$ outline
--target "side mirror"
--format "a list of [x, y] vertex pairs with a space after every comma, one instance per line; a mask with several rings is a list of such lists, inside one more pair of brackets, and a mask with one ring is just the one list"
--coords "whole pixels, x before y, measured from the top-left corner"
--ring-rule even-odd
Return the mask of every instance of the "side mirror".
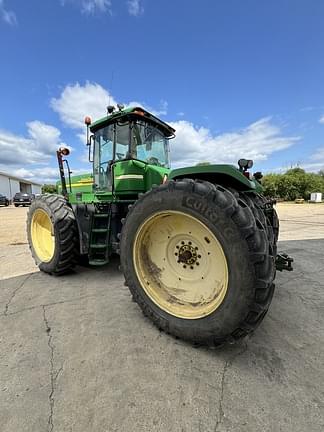
[[88, 158], [89, 162], [93, 162], [93, 158], [92, 158], [94, 147], [94, 135], [90, 135], [89, 140], [87, 143], [88, 149]]

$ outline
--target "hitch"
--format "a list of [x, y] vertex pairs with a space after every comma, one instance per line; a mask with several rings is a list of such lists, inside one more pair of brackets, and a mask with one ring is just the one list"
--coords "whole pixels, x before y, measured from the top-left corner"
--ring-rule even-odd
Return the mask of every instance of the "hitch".
[[275, 263], [276, 265], [276, 269], [279, 271], [287, 270], [288, 271], [293, 271], [292, 262], [294, 261], [292, 257], [285, 253], [280, 253], [278, 254], [277, 254]]

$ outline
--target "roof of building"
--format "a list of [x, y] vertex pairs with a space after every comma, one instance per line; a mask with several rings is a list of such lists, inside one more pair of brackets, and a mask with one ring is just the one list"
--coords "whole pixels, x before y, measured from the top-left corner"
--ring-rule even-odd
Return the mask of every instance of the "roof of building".
[[7, 177], [11, 179], [19, 181], [24, 183], [29, 184], [40, 186], [42, 186], [42, 184], [34, 181], [25, 179], [20, 177], [15, 176], [8, 173], [2, 172], [0, 170], [0, 175]]

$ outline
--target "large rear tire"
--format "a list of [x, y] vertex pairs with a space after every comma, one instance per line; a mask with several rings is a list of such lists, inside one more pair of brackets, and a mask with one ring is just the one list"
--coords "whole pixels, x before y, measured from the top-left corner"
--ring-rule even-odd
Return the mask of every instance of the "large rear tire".
[[252, 210], [242, 198], [237, 198], [225, 188], [204, 181], [185, 179], [178, 181], [171, 181], [144, 194], [130, 210], [126, 218], [121, 235], [121, 262], [126, 282], [134, 298], [144, 313], [161, 329], [175, 336], [195, 343], [212, 346], [242, 338], [253, 331], [260, 323], [268, 310], [274, 291], [275, 262], [266, 229], [262, 223], [257, 222]]
[[30, 248], [33, 257], [40, 270], [44, 272], [56, 275], [60, 275], [68, 272], [76, 265], [78, 253], [77, 226], [73, 212], [62, 196], [51, 194], [38, 197], [31, 203], [27, 218], [27, 234]]

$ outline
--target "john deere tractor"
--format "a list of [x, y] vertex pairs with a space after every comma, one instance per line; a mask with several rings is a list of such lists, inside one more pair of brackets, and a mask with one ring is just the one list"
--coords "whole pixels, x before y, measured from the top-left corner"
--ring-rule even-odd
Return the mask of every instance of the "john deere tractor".
[[69, 272], [76, 264], [86, 261], [92, 266], [106, 266], [113, 254], [119, 254], [125, 281], [134, 299], [145, 314], [161, 329], [175, 336], [195, 343], [215, 346], [227, 341], [235, 341], [252, 332], [260, 323], [267, 312], [273, 296], [276, 268], [292, 270], [291, 259], [285, 255], [277, 256], [278, 218], [272, 202], [262, 195], [261, 173], [251, 174], [252, 160], [240, 159], [238, 167], [220, 164], [188, 167], [170, 170], [169, 153], [169, 140], [174, 137], [175, 129], [140, 107], [126, 108], [118, 104], [118, 109], [110, 106], [106, 116], [95, 122], [86, 116], [88, 155], [94, 167], [91, 175], [71, 177], [67, 161], [68, 149], [62, 148], [57, 151], [60, 176], [60, 195], [42, 195], [33, 201], [28, 214], [27, 231], [31, 252], [41, 271], [54, 275], [61, 275]]

